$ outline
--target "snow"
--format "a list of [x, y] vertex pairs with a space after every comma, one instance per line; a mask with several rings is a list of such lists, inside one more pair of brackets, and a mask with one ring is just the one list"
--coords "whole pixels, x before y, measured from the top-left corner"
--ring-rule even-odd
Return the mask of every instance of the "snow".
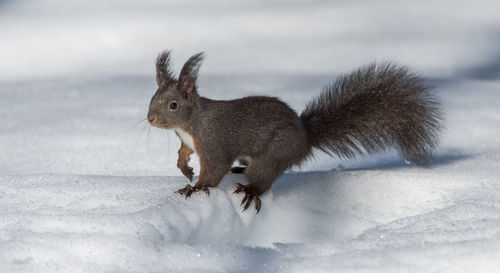
[[[307, 2], [244, 2], [216, 1], [192, 7], [194, 2], [109, 2], [44, 0], [40, 1], [0, 1], [0, 70], [0, 272], [500, 272], [500, 75], [498, 61], [498, 3], [485, 1], [470, 4], [447, 1], [406, 3], [395, 1]], [[152, 63], [156, 54], [166, 47], [173, 47], [177, 69], [189, 55], [204, 49], [208, 56], [201, 70], [200, 93], [211, 98], [228, 99], [252, 94], [278, 96], [299, 112], [334, 76], [374, 59], [390, 59], [407, 64], [430, 79], [445, 107], [446, 125], [436, 157], [429, 168], [410, 167], [392, 151], [351, 161], [320, 155], [280, 177], [262, 198], [263, 205], [259, 215], [252, 210], [241, 213], [241, 195], [232, 194], [236, 183], [246, 183], [242, 175], [228, 174], [218, 188], [187, 199], [173, 192], [189, 182], [175, 166], [180, 142], [174, 133], [149, 127], [145, 121], [149, 99], [156, 89]], [[198, 173], [199, 169], [196, 155], [190, 163]]]
[[242, 182], [240, 175], [227, 175], [220, 189], [212, 189], [210, 197], [200, 194], [187, 200], [172, 192], [186, 184], [186, 179], [178, 177], [93, 176], [89, 175], [29, 175], [3, 176], [0, 180], [2, 199], [0, 259], [4, 272], [26, 271], [47, 272], [183, 272], [209, 271], [214, 272], [329, 272], [335, 270], [361, 272], [379, 270], [385, 272], [428, 271], [436, 272], [453, 271], [495, 272], [500, 256], [500, 197], [497, 178], [500, 172], [497, 165], [484, 163], [477, 165], [477, 159], [427, 169], [403, 168], [294, 173], [287, 174], [277, 181], [271, 193], [263, 197], [264, 206], [259, 214], [240, 212], [239, 202], [241, 197], [231, 194], [234, 182]]

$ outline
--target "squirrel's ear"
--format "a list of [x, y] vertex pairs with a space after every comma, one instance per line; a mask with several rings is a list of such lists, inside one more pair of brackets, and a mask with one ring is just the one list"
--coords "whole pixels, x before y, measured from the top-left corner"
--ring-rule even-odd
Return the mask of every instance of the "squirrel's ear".
[[171, 63], [170, 55], [171, 51], [170, 50], [166, 50], [161, 52], [158, 56], [156, 60], [156, 79], [158, 86], [162, 86], [161, 85], [170, 81], [175, 81], [172, 71], [170, 69], [170, 61]]
[[189, 101], [196, 95], [196, 82], [198, 74], [203, 58], [203, 52], [191, 56], [188, 60], [184, 65], [180, 73], [178, 82], [177, 83], [178, 90], [182, 92]]

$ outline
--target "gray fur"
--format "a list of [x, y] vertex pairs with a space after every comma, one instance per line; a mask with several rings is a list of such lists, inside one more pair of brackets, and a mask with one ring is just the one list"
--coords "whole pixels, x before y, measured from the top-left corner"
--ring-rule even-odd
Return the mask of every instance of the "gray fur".
[[432, 156], [432, 151], [436, 148], [442, 120], [441, 106], [434, 96], [432, 89], [418, 76], [409, 72], [407, 68], [389, 63], [371, 64], [341, 77], [334, 83], [325, 87], [321, 95], [308, 104], [301, 117], [309, 133], [309, 139], [312, 146], [330, 154], [334, 154], [341, 157], [353, 157], [357, 154], [371, 153], [393, 147], [397, 148], [406, 159], [417, 164], [427, 164]]
[[[188, 186], [178, 192], [188, 197], [193, 191], [202, 189], [208, 193], [208, 187], [216, 187], [237, 159], [248, 166], [237, 170], [246, 176], [249, 185], [240, 185], [236, 191], [246, 193], [242, 203], [246, 209], [253, 199], [257, 210], [261, 209], [259, 195], [269, 190], [274, 180], [291, 167], [299, 164], [312, 155], [313, 148], [317, 148], [329, 154], [350, 158], [357, 154], [370, 153], [392, 147], [398, 148], [403, 156], [419, 165], [428, 162], [436, 145], [442, 116], [439, 104], [421, 78], [409, 72], [406, 68], [387, 63], [379, 65], [373, 64], [341, 77], [333, 84], [326, 86], [322, 94], [311, 102], [300, 116], [285, 103], [274, 97], [247, 97], [229, 101], [213, 100], [199, 96], [196, 81], [203, 55], [199, 53], [191, 57], [182, 68], [178, 81], [174, 79], [169, 67], [171, 51], [163, 51], [159, 56], [156, 63], [159, 88], [151, 100], [148, 118], [152, 125], [163, 128], [182, 130], [192, 136], [201, 167], [200, 176], [194, 187]], [[190, 155], [193, 151], [183, 144], [179, 153], [179, 167], [188, 178], [192, 178], [192, 170], [187, 164]], [[176, 110], [168, 109], [173, 101], [178, 105]]]
[[161, 52], [158, 56], [156, 60], [156, 80], [158, 85], [166, 84], [170, 81], [174, 80], [174, 76], [172, 71], [170, 69], [171, 62], [170, 57], [171, 50], [166, 50]]

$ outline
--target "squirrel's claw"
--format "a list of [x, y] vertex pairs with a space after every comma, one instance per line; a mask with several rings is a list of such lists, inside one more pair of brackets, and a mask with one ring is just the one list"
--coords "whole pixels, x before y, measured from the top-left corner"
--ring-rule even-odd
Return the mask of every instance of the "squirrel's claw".
[[245, 189], [244, 185], [240, 184], [241, 183], [236, 183], [237, 187], [233, 193], [234, 194], [240, 193], [241, 192], [245, 190]]
[[179, 193], [181, 195], [185, 195], [185, 199], [186, 199], [191, 196], [192, 193], [195, 192], [202, 191], [206, 193], [207, 195], [211, 195], [210, 194], [208, 187], [203, 186], [201, 187], [192, 186], [188, 184], [188, 185], [185, 187], [176, 191], [175, 193]]
[[247, 210], [252, 202], [253, 200], [256, 211], [256, 213], [259, 213], [261, 206], [261, 201], [258, 195], [253, 192], [248, 186], [249, 185], [243, 185], [239, 183], [237, 183], [237, 187], [235, 191], [233, 193], [237, 194], [238, 193], [244, 192], [245, 194], [240, 205], [241, 206], [243, 206], [243, 212]]

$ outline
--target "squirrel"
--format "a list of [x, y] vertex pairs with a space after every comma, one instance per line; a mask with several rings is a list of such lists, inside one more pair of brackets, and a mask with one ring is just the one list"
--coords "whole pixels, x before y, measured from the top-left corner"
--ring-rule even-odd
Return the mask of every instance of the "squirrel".
[[[156, 79], [158, 88], [151, 100], [147, 117], [152, 126], [174, 130], [182, 143], [178, 153], [178, 167], [189, 180], [193, 180], [193, 170], [188, 164], [191, 153], [198, 153], [201, 169], [196, 183], [176, 191], [187, 198], [194, 192], [202, 191], [209, 195], [209, 187], [217, 187], [227, 172], [243, 173], [248, 181], [247, 185], [238, 184], [234, 193], [244, 193], [241, 205], [245, 212], [253, 201], [257, 214], [261, 207], [260, 196], [269, 190], [274, 181], [288, 169], [300, 164], [312, 156], [315, 149], [330, 155], [345, 158], [351, 158], [359, 154], [368, 154], [394, 147], [407, 160], [417, 165], [427, 165], [438, 144], [438, 136], [442, 126], [443, 114], [441, 105], [434, 95], [433, 88], [427, 85], [423, 79], [405, 67], [396, 65], [390, 62], [370, 64], [338, 78], [335, 82], [324, 87], [321, 94], [310, 102], [300, 116], [284, 102], [275, 97], [261, 96], [251, 96], [233, 100], [213, 100], [200, 96], [197, 90], [197, 79], [204, 52], [191, 56], [183, 66], [177, 80], [171, 69], [171, 50], [161, 51], [156, 60]], [[231, 168], [237, 160], [243, 167]]]

